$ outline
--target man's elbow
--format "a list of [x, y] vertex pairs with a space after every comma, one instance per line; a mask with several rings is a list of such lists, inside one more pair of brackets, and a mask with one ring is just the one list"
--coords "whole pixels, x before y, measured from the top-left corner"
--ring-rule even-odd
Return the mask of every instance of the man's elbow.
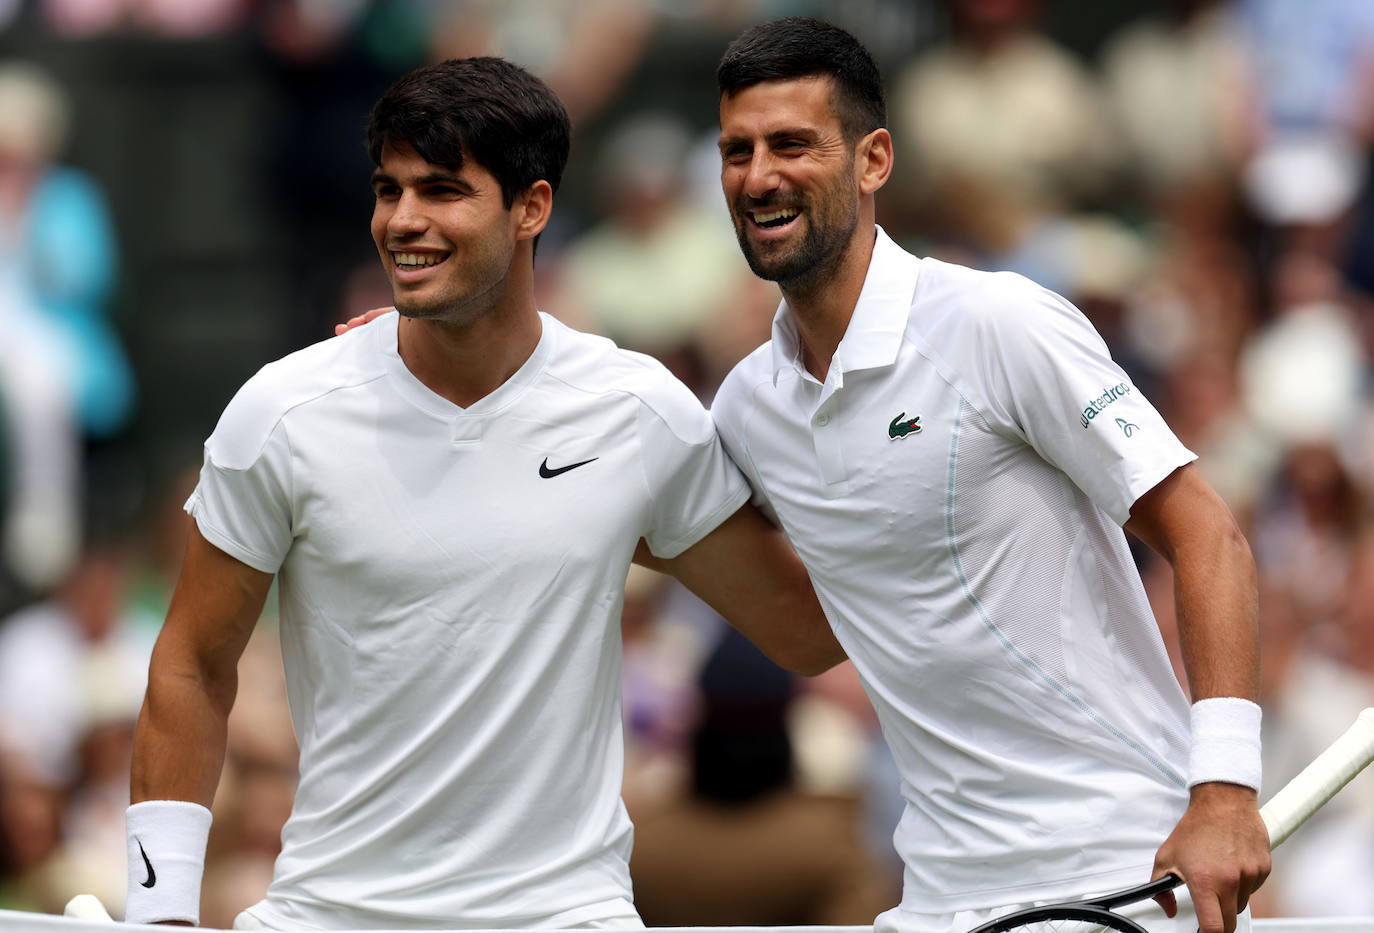
[[780, 666], [794, 674], [806, 677], [813, 677], [822, 674], [846, 660], [847, 656], [841, 647], [833, 640], [828, 644], [809, 643], [790, 646], [787, 650], [778, 652], [772, 655], [772, 660]]

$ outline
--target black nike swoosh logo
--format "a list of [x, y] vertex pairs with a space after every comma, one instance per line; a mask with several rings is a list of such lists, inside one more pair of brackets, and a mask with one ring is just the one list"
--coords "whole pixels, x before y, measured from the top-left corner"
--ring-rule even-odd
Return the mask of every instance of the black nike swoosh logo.
[[546, 457], [539, 467], [539, 475], [544, 479], [552, 478], [569, 471], [593, 462], [600, 458], [594, 458], [554, 469], [549, 469]]
[[146, 888], [153, 888], [156, 882], [156, 875], [153, 867], [140, 841], [139, 842], [139, 850], [147, 871], [147, 880], [139, 883]]

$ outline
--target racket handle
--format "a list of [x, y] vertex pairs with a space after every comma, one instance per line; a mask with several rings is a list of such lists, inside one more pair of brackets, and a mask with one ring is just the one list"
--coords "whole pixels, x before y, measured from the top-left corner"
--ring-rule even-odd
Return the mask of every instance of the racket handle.
[[1271, 850], [1281, 844], [1318, 809], [1374, 759], [1374, 707], [1363, 710], [1349, 729], [1263, 806], [1259, 812], [1269, 833]]

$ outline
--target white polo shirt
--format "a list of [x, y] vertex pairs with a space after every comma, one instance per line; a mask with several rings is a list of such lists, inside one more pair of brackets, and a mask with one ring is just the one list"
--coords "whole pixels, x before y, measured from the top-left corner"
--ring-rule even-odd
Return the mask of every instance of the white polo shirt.
[[723, 384], [712, 411], [727, 449], [748, 476], [760, 504], [775, 514], [805, 563], [840, 640], [858, 668], [899, 767], [906, 807], [894, 840], [906, 866], [903, 910], [927, 914], [1060, 896], [1147, 879], [1153, 855], [1186, 806], [1188, 706], [1171, 668], [1120, 527], [1135, 499], [1192, 457], [1114, 362], [1096, 331], [1069, 302], [1012, 273], [990, 274], [908, 255], [879, 230], [874, 255], [856, 310], [823, 384], [805, 372], [787, 304], [779, 309], [771, 341], [740, 363]]
[[657, 362], [542, 317], [543, 337], [527, 362], [500, 388], [464, 410], [439, 397], [414, 378], [397, 354], [397, 315], [300, 351], [260, 370], [231, 401], [208, 443], [200, 483], [187, 506], [208, 541], [258, 570], [279, 575], [281, 634], [292, 716], [300, 747], [300, 782], [268, 897], [250, 912], [270, 929], [509, 928], [570, 925], [626, 912], [631, 827], [621, 801], [620, 615], [626, 571], [641, 535], [660, 556], [675, 556], [701, 538], [748, 500], [748, 488], [719, 446], [709, 417], [695, 397]]

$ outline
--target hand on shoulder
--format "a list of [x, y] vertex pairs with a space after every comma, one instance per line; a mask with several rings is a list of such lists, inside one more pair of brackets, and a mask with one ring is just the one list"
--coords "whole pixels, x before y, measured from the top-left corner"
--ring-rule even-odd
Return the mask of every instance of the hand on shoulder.
[[384, 307], [370, 310], [361, 315], [355, 316], [343, 323], [335, 325], [334, 333], [337, 337], [350, 330], [368, 323], [385, 314], [395, 312], [395, 307]]

